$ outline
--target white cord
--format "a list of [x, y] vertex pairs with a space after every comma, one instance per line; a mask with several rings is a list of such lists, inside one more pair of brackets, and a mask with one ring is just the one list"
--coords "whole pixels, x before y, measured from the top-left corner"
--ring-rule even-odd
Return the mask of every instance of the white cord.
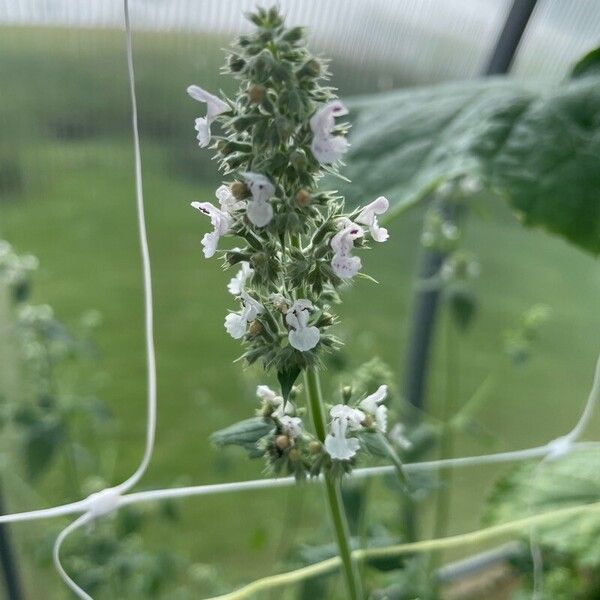
[[132, 36], [128, 0], [123, 0], [128, 76], [131, 104], [131, 116], [134, 152], [135, 184], [139, 237], [143, 276], [147, 378], [147, 417], [145, 450], [140, 463], [134, 473], [119, 485], [88, 498], [86, 502], [88, 511], [65, 528], [58, 536], [55, 542], [53, 552], [54, 563], [59, 574], [68, 587], [82, 600], [94, 600], [73, 581], [62, 566], [60, 558], [60, 549], [67, 536], [92, 519], [118, 507], [121, 494], [128, 491], [138, 483], [148, 468], [154, 449], [156, 425], [157, 402], [156, 365], [153, 318], [153, 302], [151, 268], [145, 219], [141, 154], [140, 146], [132, 44]]
[[135, 74], [133, 62], [132, 36], [129, 12], [128, 0], [123, 0], [126, 35], [126, 47], [128, 74], [131, 101], [135, 170], [135, 183], [139, 238], [143, 272], [145, 319], [145, 332], [147, 371], [147, 415], [146, 444], [143, 457], [136, 471], [116, 488], [122, 493], [130, 489], [140, 481], [148, 466], [152, 456], [155, 439], [157, 406], [156, 389], [156, 366], [153, 318], [153, 302], [151, 269], [145, 218], [142, 173], [142, 166], [138, 125], [137, 102], [135, 86]]
[[65, 570], [61, 563], [60, 556], [60, 551], [63, 543], [69, 535], [82, 526], [90, 521], [91, 518], [88, 512], [79, 517], [60, 532], [55, 541], [53, 548], [53, 561], [56, 569], [66, 585], [82, 600], [92, 600], [94, 599], [75, 583]]

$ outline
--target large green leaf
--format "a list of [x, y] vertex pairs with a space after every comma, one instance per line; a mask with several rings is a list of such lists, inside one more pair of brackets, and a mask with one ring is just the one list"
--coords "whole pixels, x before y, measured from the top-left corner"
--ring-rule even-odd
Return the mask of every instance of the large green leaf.
[[[488, 506], [487, 522], [500, 523], [524, 517], [531, 513], [536, 514], [576, 505], [597, 502], [600, 495], [600, 455], [596, 448], [575, 452], [558, 460], [541, 464], [529, 464], [518, 467], [498, 482], [490, 498]], [[600, 564], [600, 515], [597, 511], [588, 514], [536, 528], [536, 535], [543, 545], [573, 556], [582, 565], [597, 568]]]
[[592, 55], [581, 62], [574, 78], [554, 87], [531, 87], [504, 78], [436, 86], [356, 99], [350, 107], [354, 119], [348, 163], [352, 185], [348, 191], [355, 200], [365, 203], [373, 194], [386, 193], [397, 212], [425, 197], [443, 181], [462, 175], [471, 175], [479, 178], [485, 187], [506, 197], [525, 225], [544, 227], [595, 254], [600, 251], [600, 76]]

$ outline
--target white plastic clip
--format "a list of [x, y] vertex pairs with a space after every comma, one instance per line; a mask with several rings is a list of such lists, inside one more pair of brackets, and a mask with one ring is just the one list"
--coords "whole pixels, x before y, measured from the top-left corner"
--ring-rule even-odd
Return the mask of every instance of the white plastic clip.
[[96, 493], [90, 495], [87, 500], [88, 504], [88, 513], [92, 519], [106, 515], [112, 512], [118, 508], [121, 495], [119, 491], [115, 488], [107, 488]]
[[573, 441], [570, 436], [566, 435], [553, 440], [547, 444], [547, 451], [546, 458], [549, 460], [555, 460], [564, 456], [568, 454], [572, 450]]

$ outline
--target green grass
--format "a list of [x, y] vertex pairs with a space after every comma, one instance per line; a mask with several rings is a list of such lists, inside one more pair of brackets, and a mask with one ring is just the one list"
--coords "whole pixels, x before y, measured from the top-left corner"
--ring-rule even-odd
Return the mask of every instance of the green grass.
[[[108, 376], [102, 392], [112, 410], [119, 431], [101, 476], [118, 483], [134, 469], [144, 448], [145, 374], [142, 322], [142, 293], [124, 71], [116, 34], [93, 35], [88, 49], [78, 33], [41, 35], [36, 30], [0, 35], [0, 73], [3, 81], [16, 82], [0, 101], [0, 122], [11, 124], [1, 146], [3, 160], [15, 160], [24, 176], [23, 185], [0, 199], [0, 235], [21, 251], [36, 254], [42, 262], [35, 284], [35, 301], [53, 304], [60, 319], [71, 323], [88, 308], [98, 308], [104, 319], [98, 333], [102, 369]], [[199, 242], [208, 224], [188, 207], [191, 199], [211, 199], [218, 181], [206, 153], [195, 147], [191, 121], [197, 107], [186, 101], [183, 90], [187, 81], [210, 79], [216, 52], [193, 62], [188, 51], [198, 40], [168, 36], [160, 45], [141, 35], [137, 55], [140, 75], [144, 180], [155, 293], [159, 412], [156, 453], [143, 485], [148, 487], [206, 483], [259, 477], [262, 467], [233, 452], [217, 452], [207, 441], [211, 432], [251, 413], [255, 405], [253, 387], [266, 379], [258, 369], [245, 370], [235, 361], [241, 347], [224, 333], [223, 318], [232, 304], [225, 289], [230, 274], [222, 271], [218, 260], [204, 260]], [[587, 393], [598, 348], [600, 278], [596, 262], [554, 237], [522, 229], [504, 207], [489, 199], [487, 217], [473, 216], [465, 243], [479, 255], [484, 271], [475, 286], [480, 302], [478, 319], [455, 352], [459, 352], [461, 398], [466, 399], [492, 370], [498, 371], [498, 383], [481, 414], [482, 424], [495, 435], [493, 445], [472, 437], [459, 438], [458, 453], [508, 449], [538, 444], [560, 434], [574, 423]], [[148, 547], [170, 546], [192, 561], [215, 564], [230, 584], [274, 572], [285, 553], [281, 550], [294, 542], [323, 540], [324, 509], [318, 489], [273, 491], [180, 501], [180, 522], [151, 525], [144, 530]], [[391, 240], [365, 256], [365, 270], [381, 283], [358, 282], [346, 295], [339, 334], [347, 341], [343, 353], [350, 369], [377, 354], [396, 370], [401, 385], [421, 212], [415, 209], [390, 225]], [[502, 358], [501, 332], [515, 323], [522, 312], [537, 301], [549, 304], [555, 312], [527, 369], [510, 368]], [[456, 472], [451, 531], [477, 528], [487, 489], [500, 470], [487, 468]], [[13, 482], [8, 492], [12, 510], [23, 510], [66, 500], [57, 472], [48, 474], [32, 495]], [[63, 589], [50, 570], [41, 575], [30, 551], [23, 551], [25, 573], [32, 598], [43, 580], [45, 598], [65, 598]], [[444, 387], [442, 344], [436, 344], [427, 405], [435, 418]], [[394, 521], [396, 498], [383, 486], [376, 486], [371, 509], [373, 520]], [[45, 109], [56, 118], [84, 114], [81, 134], [68, 138], [48, 126]], [[41, 528], [27, 525], [12, 527], [18, 538], [41, 539]], [[89, 72], [84, 95], [76, 83], [82, 72], [97, 64], [99, 79]], [[45, 101], [38, 93], [47, 85], [52, 89]], [[327, 389], [335, 387], [336, 375], [330, 371]], [[24, 75], [32, 71], [40, 77], [34, 82]], [[102, 98], [90, 101], [103, 84]], [[61, 91], [59, 75], [70, 83]], [[292, 523], [300, 505], [303, 515]]]

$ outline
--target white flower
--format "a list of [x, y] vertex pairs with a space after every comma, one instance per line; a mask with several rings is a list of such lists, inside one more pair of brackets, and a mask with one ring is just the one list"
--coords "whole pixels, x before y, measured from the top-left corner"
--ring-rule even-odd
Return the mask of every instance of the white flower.
[[233, 195], [228, 185], [222, 185], [216, 190], [215, 195], [219, 201], [222, 210], [229, 213], [240, 208], [244, 206], [244, 204], [242, 201], [238, 201]]
[[375, 419], [377, 427], [381, 432], [385, 433], [387, 429], [387, 407], [382, 404], [387, 395], [388, 389], [386, 385], [381, 385], [375, 392], [362, 400], [359, 405], [366, 413], [372, 415]]
[[217, 247], [219, 238], [229, 232], [232, 223], [232, 219], [229, 214], [217, 208], [210, 203], [206, 202], [192, 202], [191, 206], [209, 217], [214, 228], [213, 232], [205, 234], [201, 241], [204, 251], [204, 257], [209, 258], [215, 254]]
[[272, 416], [280, 419], [285, 415], [293, 415], [295, 411], [293, 404], [290, 401], [284, 402], [283, 396], [279, 395], [266, 385], [257, 385], [256, 395], [271, 407], [273, 408]]
[[344, 404], [336, 404], [330, 410], [330, 414], [333, 420], [343, 420], [347, 421], [351, 429], [360, 429], [365, 418], [365, 414], [360, 410]]
[[311, 151], [320, 163], [331, 164], [339, 160], [343, 154], [347, 151], [349, 145], [347, 140], [343, 137], [338, 135], [331, 135], [335, 125], [335, 117], [348, 114], [348, 111], [341, 101], [335, 100], [328, 103], [318, 110], [310, 119], [310, 125], [313, 135], [313, 139], [311, 145]]
[[333, 419], [331, 426], [331, 432], [327, 435], [324, 443], [325, 449], [332, 459], [339, 460], [349, 460], [354, 456], [360, 447], [360, 443], [358, 439], [352, 437], [348, 438], [346, 434], [350, 423], [345, 419]]
[[399, 448], [403, 450], [408, 450], [412, 448], [412, 442], [406, 437], [405, 430], [405, 426], [401, 423], [396, 423], [390, 431], [389, 436], [390, 440]]
[[292, 303], [280, 293], [270, 293], [269, 299], [277, 309], [284, 313], [284, 314], [288, 312], [289, 307]]
[[210, 128], [211, 124], [217, 116], [231, 110], [228, 104], [216, 96], [213, 95], [196, 85], [190, 85], [187, 89], [187, 93], [194, 99], [207, 104], [207, 116], [204, 118], [197, 118], [195, 121], [195, 128], [198, 132], [197, 137], [200, 147], [205, 147], [209, 144], [211, 136]]
[[250, 266], [250, 264], [246, 261], [242, 261], [240, 264], [240, 268], [236, 275], [232, 278], [227, 286], [228, 291], [235, 296], [239, 296], [245, 288], [245, 284], [254, 271]]
[[363, 231], [361, 227], [348, 219], [341, 220], [342, 229], [332, 237], [330, 244], [334, 254], [331, 263], [334, 274], [343, 279], [347, 278], [351, 278], [359, 272], [362, 266], [361, 258], [350, 255], [353, 247], [354, 240], [363, 237]]
[[291, 438], [296, 439], [302, 433], [303, 425], [301, 418], [298, 417], [286, 416], [285, 415], [278, 418], [278, 420], [285, 434]]
[[389, 236], [387, 229], [379, 227], [377, 215], [381, 215], [387, 211], [389, 207], [389, 201], [383, 196], [381, 196], [363, 208], [355, 219], [356, 223], [362, 224], [368, 226], [374, 241], [383, 242], [387, 240]]
[[225, 321], [225, 330], [235, 339], [239, 339], [243, 337], [246, 332], [246, 328], [248, 323], [256, 319], [256, 317], [264, 311], [264, 307], [259, 302], [253, 298], [242, 289], [240, 296], [243, 302], [243, 307], [240, 313], [231, 313], [226, 316]]
[[320, 333], [318, 328], [314, 326], [308, 326], [309, 310], [313, 308], [312, 303], [306, 299], [299, 299], [294, 302], [286, 314], [286, 322], [292, 328], [288, 336], [290, 345], [300, 351], [307, 351], [315, 347], [319, 341], [320, 337]]
[[241, 174], [249, 188], [253, 199], [248, 201], [247, 210], [247, 214], [250, 221], [258, 227], [262, 227], [268, 224], [271, 220], [273, 216], [273, 209], [268, 200], [274, 195], [275, 187], [268, 178], [261, 174], [249, 172], [246, 172]]
[[243, 206], [243, 202], [237, 202], [228, 186], [222, 185], [216, 190], [215, 195], [219, 201], [220, 209], [207, 202], [192, 202], [191, 206], [206, 215], [210, 217], [214, 230], [212, 233], [208, 233], [203, 237], [202, 242], [205, 257], [210, 258], [215, 254], [217, 247], [219, 238], [223, 235], [229, 233], [233, 220], [230, 214], [232, 210], [236, 210]]

